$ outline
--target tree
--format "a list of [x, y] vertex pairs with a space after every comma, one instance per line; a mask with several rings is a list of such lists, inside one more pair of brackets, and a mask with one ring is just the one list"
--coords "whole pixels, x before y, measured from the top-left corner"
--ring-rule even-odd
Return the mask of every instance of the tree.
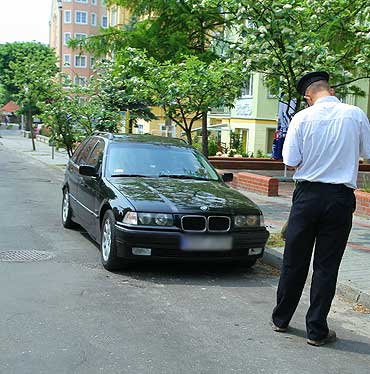
[[240, 66], [227, 61], [217, 60], [209, 64], [206, 63], [194, 56], [184, 57], [184, 62], [178, 64], [170, 62], [162, 64], [154, 64], [151, 68], [147, 69], [144, 78], [152, 91], [153, 103], [163, 108], [165, 114], [185, 132], [189, 144], [193, 144], [191, 134], [194, 123], [198, 120], [212, 107], [219, 107], [221, 106], [232, 107], [235, 100], [241, 90], [242, 82], [240, 79]]
[[[129, 114], [128, 118], [129, 122], [130, 132], [132, 132], [132, 126], [138, 119], [151, 120], [156, 118], [150, 110], [150, 98], [146, 83], [136, 77], [148, 67], [142, 65], [142, 61], [138, 61], [139, 56], [135, 55], [134, 49], [127, 49], [117, 55], [115, 61], [105, 60], [100, 63], [96, 71], [96, 75], [92, 80], [90, 84], [90, 94], [94, 97], [94, 101], [100, 103], [99, 105], [108, 113], [112, 113], [119, 114], [124, 112]], [[105, 128], [109, 128], [109, 125], [104, 117], [100, 116], [96, 121]], [[111, 121], [111, 116], [108, 116], [108, 122]]]
[[24, 60], [28, 58], [31, 60], [43, 62], [42, 65], [52, 77], [57, 71], [55, 52], [47, 46], [36, 42], [16, 42], [14, 43], [7, 43], [0, 46], [0, 85], [2, 85], [5, 92], [5, 101], [16, 100], [20, 90], [24, 89], [23, 87], [19, 87], [18, 83], [14, 81], [14, 66], [21, 66]]
[[239, 20], [238, 34], [239, 38], [232, 43], [232, 51], [234, 58], [241, 58], [245, 65], [245, 70], [264, 73], [267, 85], [277, 94], [284, 93], [282, 100], [289, 104], [294, 97], [297, 101], [296, 110], [299, 110], [302, 98], [296, 93], [295, 86], [297, 79], [306, 72], [319, 69], [328, 71], [331, 75], [331, 80], [338, 88], [340, 95], [350, 92], [359, 93], [358, 88], [351, 83], [362, 78], [370, 78], [370, 46], [368, 40], [370, 7], [367, 0], [322, 1], [318, 0], [261, 0], [257, 1], [247, 0], [206, 0], [198, 3], [196, 7], [205, 8], [219, 6], [224, 8], [227, 13]]
[[56, 56], [48, 53], [41, 53], [33, 55], [21, 55], [14, 61], [9, 61], [9, 70], [12, 74], [7, 77], [6, 84], [13, 89], [13, 95], [20, 104], [22, 104], [23, 110], [28, 119], [28, 126], [31, 132], [31, 136], [33, 148], [35, 150], [34, 136], [33, 131], [33, 115], [40, 113], [40, 103], [48, 99], [52, 86], [52, 80], [57, 72], [56, 61]]
[[170, 60], [180, 62], [183, 55], [195, 55], [205, 61], [211, 61], [218, 57], [213, 47], [214, 38], [218, 31], [223, 29], [224, 25], [232, 21], [221, 14], [217, 6], [204, 8], [194, 8], [195, 0], [189, 3], [183, 0], [111, 0], [106, 3], [110, 6], [118, 5], [129, 9], [132, 14], [131, 21], [120, 29], [111, 28], [98, 35], [90, 37], [80, 41], [72, 41], [73, 46], [93, 51], [103, 56], [112, 52], [116, 53], [128, 47], [144, 50], [151, 56], [162, 62]]
[[[101, 131], [118, 132], [122, 125], [122, 112], [129, 112], [130, 116], [129, 122], [132, 130], [133, 123], [139, 118], [149, 120], [155, 118], [148, 107], [146, 91], [139, 80], [132, 76], [134, 71], [129, 51], [126, 59], [121, 56], [119, 61], [103, 61], [97, 64], [95, 75], [90, 80], [85, 87], [74, 85], [65, 90], [55, 81], [49, 97], [46, 103], [42, 106], [44, 122], [50, 126], [52, 133], [51, 140], [59, 147], [65, 148], [71, 157], [76, 144], [97, 130]], [[121, 62], [126, 61], [126, 65]]]

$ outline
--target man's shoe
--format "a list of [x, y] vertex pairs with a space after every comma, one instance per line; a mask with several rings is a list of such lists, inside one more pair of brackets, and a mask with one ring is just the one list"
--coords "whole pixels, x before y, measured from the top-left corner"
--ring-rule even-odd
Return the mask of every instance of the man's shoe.
[[273, 331], [277, 332], [281, 332], [283, 333], [287, 331], [288, 329], [288, 327], [280, 327], [276, 325], [272, 322], [272, 327]]
[[336, 341], [336, 332], [332, 330], [329, 330], [328, 335], [324, 338], [320, 340], [315, 340], [307, 339], [307, 344], [318, 347]]

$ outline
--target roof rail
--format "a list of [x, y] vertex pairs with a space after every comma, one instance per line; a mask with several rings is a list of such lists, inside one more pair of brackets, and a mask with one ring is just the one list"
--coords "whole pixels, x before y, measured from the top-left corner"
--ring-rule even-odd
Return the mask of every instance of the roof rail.
[[93, 133], [93, 135], [107, 136], [109, 140], [113, 139], [113, 134], [109, 132], [105, 132], [97, 130], [96, 129]]

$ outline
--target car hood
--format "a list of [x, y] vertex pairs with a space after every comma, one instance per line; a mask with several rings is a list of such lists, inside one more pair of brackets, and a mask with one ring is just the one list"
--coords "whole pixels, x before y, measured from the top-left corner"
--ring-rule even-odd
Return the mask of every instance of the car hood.
[[251, 214], [261, 212], [256, 204], [239, 192], [232, 189], [222, 182], [218, 181], [210, 181], [164, 178], [119, 177], [110, 179], [110, 181], [121, 194], [130, 201], [137, 211], [178, 213], [201, 212], [201, 206], [208, 212], [228, 214], [249, 213]]

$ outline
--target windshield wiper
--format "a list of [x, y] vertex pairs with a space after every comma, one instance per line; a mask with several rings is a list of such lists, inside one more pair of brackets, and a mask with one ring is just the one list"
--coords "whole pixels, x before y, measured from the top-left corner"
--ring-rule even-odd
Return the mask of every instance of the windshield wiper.
[[150, 177], [146, 175], [136, 174], [112, 174], [111, 177], [142, 177], [146, 178], [144, 177]]
[[201, 177], [188, 175], [170, 174], [162, 174], [157, 177], [162, 178], [167, 178], [182, 179], [186, 179], [203, 180], [211, 180], [208, 178]]

